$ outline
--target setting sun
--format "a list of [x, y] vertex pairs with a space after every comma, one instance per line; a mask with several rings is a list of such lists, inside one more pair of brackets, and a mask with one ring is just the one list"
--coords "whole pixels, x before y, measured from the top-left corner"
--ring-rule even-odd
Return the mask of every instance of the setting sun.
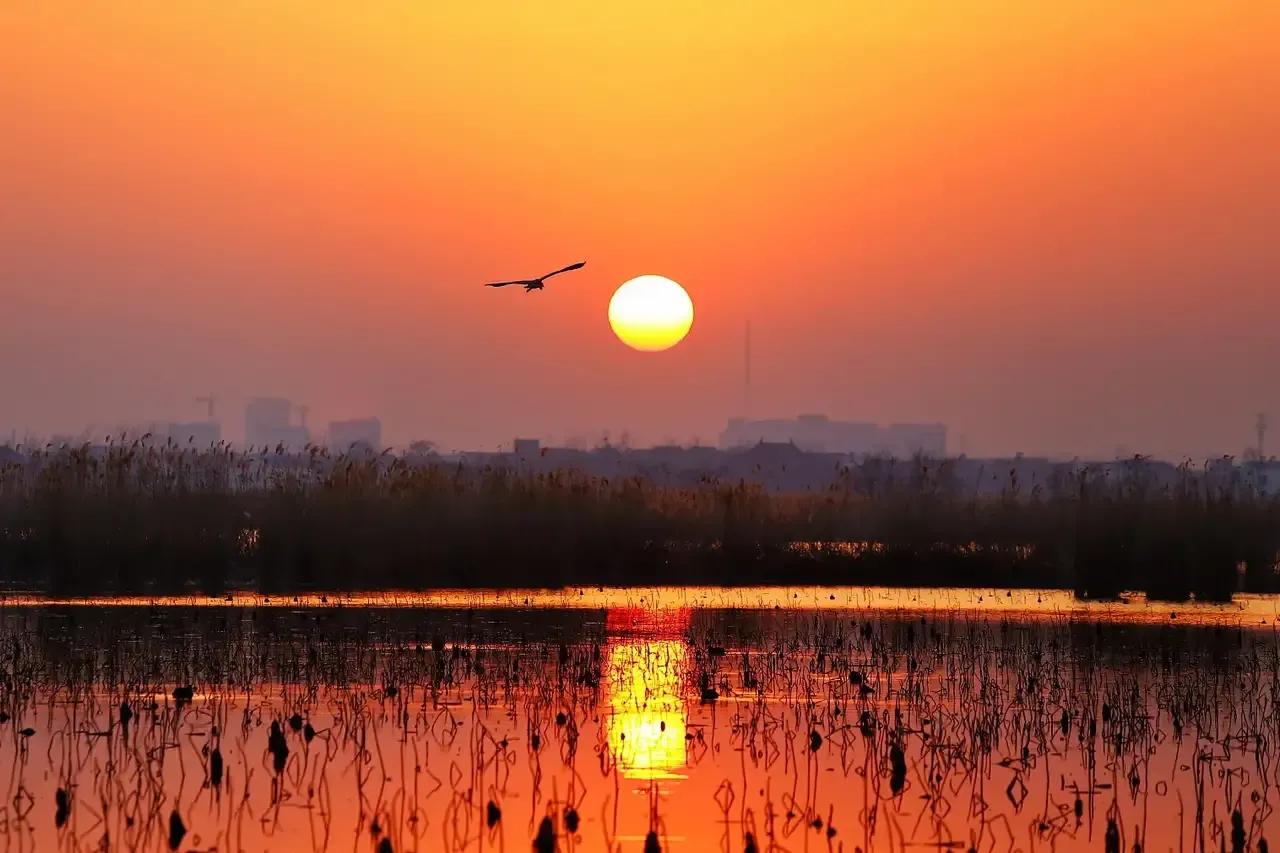
[[684, 288], [673, 280], [657, 275], [643, 275], [625, 282], [615, 292], [609, 304], [608, 314], [610, 325], [619, 339], [632, 348], [642, 351], [659, 351], [669, 349], [684, 339], [691, 327], [693, 320], [693, 303]]

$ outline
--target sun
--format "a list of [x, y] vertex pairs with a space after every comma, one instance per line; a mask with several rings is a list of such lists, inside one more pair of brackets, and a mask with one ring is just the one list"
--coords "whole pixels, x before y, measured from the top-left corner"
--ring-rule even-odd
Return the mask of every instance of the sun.
[[609, 304], [608, 317], [613, 331], [622, 342], [637, 350], [651, 352], [669, 349], [685, 338], [693, 323], [693, 304], [687, 292], [675, 281], [659, 275], [642, 275], [625, 282], [614, 293]]

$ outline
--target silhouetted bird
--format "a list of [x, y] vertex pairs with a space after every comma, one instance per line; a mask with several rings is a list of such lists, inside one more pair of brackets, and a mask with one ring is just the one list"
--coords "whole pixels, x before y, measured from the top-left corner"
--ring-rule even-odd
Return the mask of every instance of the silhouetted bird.
[[544, 289], [545, 282], [552, 277], [567, 272], [579, 269], [585, 266], [585, 262], [579, 262], [546, 274], [539, 278], [520, 280], [513, 280], [489, 283], [484, 286], [498, 288], [513, 285], [523, 286], [527, 292]]

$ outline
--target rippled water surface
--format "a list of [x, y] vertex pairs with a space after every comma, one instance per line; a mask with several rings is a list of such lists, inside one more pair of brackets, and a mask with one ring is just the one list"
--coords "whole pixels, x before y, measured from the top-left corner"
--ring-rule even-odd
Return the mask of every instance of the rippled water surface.
[[1059, 593], [804, 588], [516, 591], [290, 598], [249, 597], [79, 602], [10, 597], [0, 602], [0, 833], [8, 849], [233, 850], [834, 850], [975, 849], [1255, 850], [1280, 839], [1280, 652], [1274, 600], [1243, 598], [1230, 605], [1080, 604]]

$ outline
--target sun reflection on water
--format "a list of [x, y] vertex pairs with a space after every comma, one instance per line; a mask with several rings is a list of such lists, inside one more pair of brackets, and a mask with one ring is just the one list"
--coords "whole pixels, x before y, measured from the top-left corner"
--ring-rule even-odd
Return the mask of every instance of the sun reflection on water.
[[686, 761], [687, 706], [683, 694], [689, 651], [688, 644], [682, 639], [617, 639], [607, 647], [607, 699], [608, 703], [607, 734], [609, 747], [625, 777], [638, 779], [677, 778]]
[[608, 743], [623, 773], [628, 778], [667, 778], [686, 764], [686, 706], [681, 694], [681, 684], [688, 648], [685, 642], [677, 639], [616, 643], [608, 651], [609, 694]]

